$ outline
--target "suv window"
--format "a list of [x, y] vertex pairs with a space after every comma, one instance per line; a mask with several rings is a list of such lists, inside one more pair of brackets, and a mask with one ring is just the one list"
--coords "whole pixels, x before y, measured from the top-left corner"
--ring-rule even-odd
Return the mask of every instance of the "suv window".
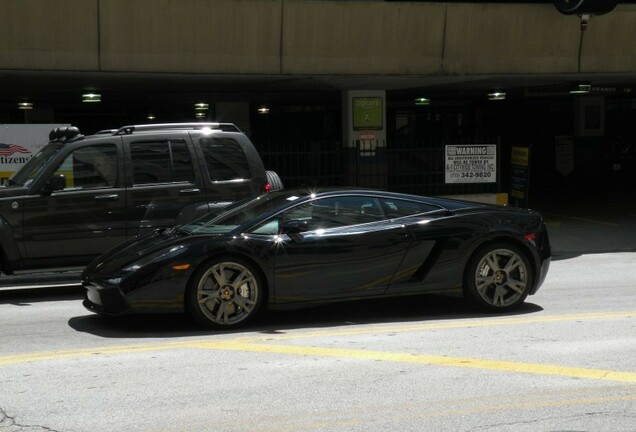
[[131, 143], [130, 148], [133, 171], [133, 185], [194, 181], [194, 174], [191, 157], [186, 144], [184, 140], [166, 140], [164, 141], [149, 141], [135, 142]]
[[53, 158], [62, 147], [62, 143], [56, 143], [52, 144], [49, 144], [36, 154], [18, 171], [9, 179], [9, 185], [22, 186], [29, 186], [37, 176], [39, 176], [41, 172], [45, 170], [49, 161]]
[[250, 178], [250, 171], [247, 159], [241, 147], [237, 141], [231, 138], [214, 137], [200, 139], [200, 147], [203, 153], [209, 177], [211, 181], [224, 181]]
[[78, 189], [100, 187], [114, 187], [117, 181], [117, 157], [116, 146], [113, 144], [103, 144], [78, 148], [70, 153], [58, 167], [55, 172], [56, 175], [64, 175], [66, 181], [66, 185], [65, 189]]

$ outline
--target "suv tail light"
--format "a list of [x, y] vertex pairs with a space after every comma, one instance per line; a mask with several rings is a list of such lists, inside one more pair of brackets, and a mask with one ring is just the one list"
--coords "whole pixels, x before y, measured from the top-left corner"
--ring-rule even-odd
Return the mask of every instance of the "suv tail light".
[[273, 189], [272, 185], [268, 182], [264, 185], [263, 190], [263, 191], [267, 193], [268, 192], [272, 192], [273, 190]]

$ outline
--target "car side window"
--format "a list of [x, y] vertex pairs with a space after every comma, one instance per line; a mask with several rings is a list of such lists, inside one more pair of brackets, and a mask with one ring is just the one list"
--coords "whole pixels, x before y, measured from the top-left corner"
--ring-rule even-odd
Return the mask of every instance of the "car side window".
[[118, 178], [118, 162], [116, 146], [113, 144], [101, 144], [78, 148], [68, 155], [58, 167], [54, 173], [56, 175], [63, 175], [66, 181], [66, 185], [65, 189], [84, 189], [89, 188], [112, 187], [116, 185]]
[[283, 217], [283, 226], [288, 226], [295, 223], [301, 223], [309, 230], [326, 229], [360, 224], [384, 220], [384, 215], [380, 206], [376, 198], [360, 196], [342, 196], [315, 200], [300, 205], [288, 210]]
[[220, 137], [206, 137], [199, 140], [200, 147], [203, 153], [210, 181], [226, 181], [250, 178], [250, 170], [247, 158], [238, 142], [232, 138]]
[[191, 157], [185, 141], [181, 140], [164, 140], [162, 141], [151, 141], [131, 142], [130, 149], [133, 172], [133, 184], [138, 185], [160, 183], [185, 182], [189, 181], [194, 183], [194, 172]]
[[383, 209], [389, 218], [396, 218], [431, 212], [432, 211], [441, 210], [442, 208], [438, 206], [421, 202], [397, 199], [385, 198], [381, 200]]

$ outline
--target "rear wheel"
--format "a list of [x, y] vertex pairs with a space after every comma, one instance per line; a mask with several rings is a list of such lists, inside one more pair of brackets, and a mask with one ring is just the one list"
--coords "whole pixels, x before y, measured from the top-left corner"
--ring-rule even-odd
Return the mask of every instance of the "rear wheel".
[[200, 269], [195, 276], [188, 292], [188, 308], [191, 315], [200, 325], [210, 328], [232, 328], [246, 323], [252, 320], [258, 312], [263, 301], [264, 291], [259, 274], [253, 266], [242, 260], [231, 258], [213, 260]]
[[506, 311], [515, 308], [525, 300], [531, 288], [534, 278], [532, 269], [525, 253], [516, 246], [501, 243], [487, 246], [480, 249], [471, 257], [466, 268], [464, 279], [464, 294], [477, 305], [483, 308], [493, 311]]

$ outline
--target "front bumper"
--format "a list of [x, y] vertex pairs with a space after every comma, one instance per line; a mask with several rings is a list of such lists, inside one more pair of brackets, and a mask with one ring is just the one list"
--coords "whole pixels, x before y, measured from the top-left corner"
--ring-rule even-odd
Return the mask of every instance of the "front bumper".
[[90, 311], [106, 315], [119, 315], [128, 312], [130, 308], [128, 302], [118, 286], [109, 286], [101, 285], [97, 283], [84, 281], [83, 285], [86, 291], [84, 297], [83, 306]]

